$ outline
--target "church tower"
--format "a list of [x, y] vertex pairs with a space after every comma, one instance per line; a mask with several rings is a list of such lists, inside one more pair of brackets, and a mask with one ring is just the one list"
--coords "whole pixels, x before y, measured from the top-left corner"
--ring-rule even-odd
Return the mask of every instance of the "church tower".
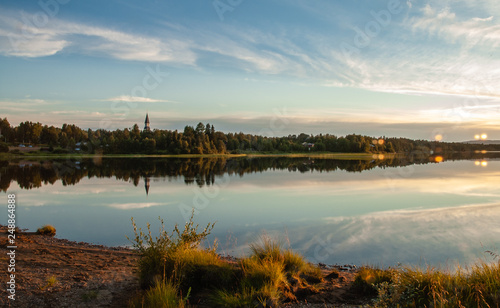
[[145, 123], [144, 131], [148, 131], [152, 130], [150, 128], [150, 123], [148, 114], [146, 114]]

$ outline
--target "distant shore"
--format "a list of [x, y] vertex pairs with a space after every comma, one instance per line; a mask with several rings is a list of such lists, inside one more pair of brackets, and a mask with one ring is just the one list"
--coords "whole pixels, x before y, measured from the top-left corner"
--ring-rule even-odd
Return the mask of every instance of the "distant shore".
[[254, 153], [232, 154], [180, 154], [176, 155], [144, 154], [82, 154], [76, 153], [70, 154], [30, 153], [22, 154], [4, 153], [0, 154], [0, 158], [81, 158], [93, 158], [97, 157], [110, 158], [236, 158], [245, 157], [249, 158], [266, 157], [314, 158], [319, 159], [330, 159], [353, 160], [370, 160], [375, 158], [380, 159], [384, 159], [396, 157], [402, 154], [385, 154], [363, 153], [331, 153], [329, 152], [321, 153], [315, 152], [317, 153]]

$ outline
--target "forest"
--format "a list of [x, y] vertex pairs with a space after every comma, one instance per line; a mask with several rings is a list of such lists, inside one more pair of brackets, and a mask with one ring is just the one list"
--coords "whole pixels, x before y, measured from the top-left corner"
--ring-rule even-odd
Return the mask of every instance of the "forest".
[[200, 123], [195, 126], [186, 125], [183, 131], [154, 129], [154, 130], [141, 130], [137, 124], [129, 128], [110, 130], [100, 129], [94, 130], [90, 129], [84, 130], [73, 124], [63, 124], [61, 128], [27, 121], [21, 123], [17, 126], [11, 126], [6, 118], [0, 119], [0, 152], [9, 152], [9, 147], [22, 146], [40, 146], [42, 151], [56, 154], [77, 153], [100, 154], [227, 154], [254, 153], [297, 153], [320, 152], [357, 153], [407, 153], [418, 152], [426, 154], [486, 150], [499, 150], [500, 145], [487, 145], [443, 142], [402, 138], [373, 137], [354, 134], [339, 136], [328, 134], [313, 135], [304, 133], [279, 137], [269, 137], [242, 133], [227, 133], [216, 131], [213, 125]]

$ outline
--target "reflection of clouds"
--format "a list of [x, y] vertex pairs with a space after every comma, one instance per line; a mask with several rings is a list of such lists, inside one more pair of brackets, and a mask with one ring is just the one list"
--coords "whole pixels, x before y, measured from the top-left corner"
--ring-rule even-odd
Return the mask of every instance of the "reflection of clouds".
[[[435, 265], [448, 263], [453, 266], [457, 261], [463, 264], [473, 262], [482, 256], [482, 244], [498, 246], [500, 235], [500, 204], [481, 204], [450, 208], [442, 208], [426, 210], [403, 210], [382, 212], [354, 217], [328, 217], [316, 222], [312, 220], [298, 224], [291, 222], [288, 228], [288, 235], [293, 249], [300, 252], [313, 262], [366, 264], [394, 265], [398, 263], [423, 265], [427, 263]], [[237, 240], [241, 245], [234, 251], [245, 251], [245, 243], [251, 242], [248, 231], [246, 235], [242, 232]], [[283, 226], [269, 225], [266, 230], [273, 232], [283, 230]], [[257, 231], [249, 233], [254, 237]]]
[[241, 182], [233, 181], [226, 189], [251, 193], [262, 192], [262, 190], [282, 190], [288, 195], [295, 195], [299, 196], [310, 195], [337, 196], [342, 195], [375, 194], [387, 192], [389, 189], [401, 192], [406, 191], [421, 193], [444, 194], [451, 194], [467, 196], [500, 197], [500, 172], [495, 171], [476, 173], [461, 172], [450, 173], [445, 177], [437, 177], [432, 173], [424, 177], [420, 174], [410, 174], [402, 176], [401, 176], [396, 169], [377, 173], [379, 176], [353, 177], [343, 174], [337, 177], [334, 173], [326, 174], [308, 174], [303, 177], [285, 177], [286, 173], [278, 178], [271, 177], [272, 180], [249, 181]]
[[135, 209], [146, 208], [164, 205], [169, 205], [174, 203], [167, 203], [147, 202], [138, 202], [134, 203], [112, 203], [107, 206], [111, 207], [124, 210]]
[[84, 195], [93, 194], [110, 193], [117, 192], [119, 193], [126, 192], [126, 189], [122, 188], [113, 189], [103, 188], [91, 188], [80, 190], [80, 186], [79, 186], [77, 191], [62, 191], [58, 190], [56, 191], [52, 191], [51, 194], [58, 195]]
[[[312, 227], [315, 231], [310, 230], [308, 234], [316, 234], [321, 238], [327, 239], [330, 234], [334, 234], [330, 245], [335, 245], [335, 251], [328, 259], [334, 262], [338, 258], [342, 259], [349, 263], [350, 256], [360, 262], [382, 262], [388, 265], [404, 260], [418, 263], [422, 257], [430, 263], [448, 260], [458, 260], [462, 262], [470, 262], [481, 256], [474, 254], [481, 247], [481, 243], [497, 243], [500, 236], [500, 205], [496, 204], [481, 205], [425, 210], [383, 212], [358, 217], [325, 219], [326, 224], [316, 228]], [[304, 240], [301, 244], [304, 250], [310, 254], [318, 244], [311, 240]]]

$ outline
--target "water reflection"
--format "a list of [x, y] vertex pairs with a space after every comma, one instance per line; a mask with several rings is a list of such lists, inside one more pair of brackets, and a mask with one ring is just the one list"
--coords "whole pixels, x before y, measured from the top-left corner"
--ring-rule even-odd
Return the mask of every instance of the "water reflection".
[[[19, 204], [19, 226], [33, 230], [44, 224], [53, 224], [62, 238], [108, 245], [128, 245], [125, 235], [133, 236], [129, 218], [133, 216], [141, 227], [151, 222], [154, 230], [158, 230], [157, 217], [165, 218], [168, 224], [185, 222], [184, 212], [197, 209], [196, 222], [203, 225], [209, 222], [218, 222], [212, 235], [220, 240], [221, 252], [237, 255], [247, 253], [247, 244], [255, 240], [262, 230], [274, 234], [287, 234], [292, 248], [302, 253], [312, 261], [328, 263], [380, 263], [384, 265], [407, 264], [444, 264], [448, 261], [465, 263], [477, 260], [486, 247], [498, 252], [500, 233], [498, 222], [500, 215], [500, 161], [492, 153], [477, 153], [462, 161], [451, 161], [461, 157], [441, 155], [443, 162], [437, 164], [437, 156], [426, 157], [396, 158], [343, 161], [313, 157], [293, 158], [289, 157], [184, 159], [177, 158], [119, 159], [113, 158], [70, 160], [44, 160], [0, 162], [2, 190], [17, 193]], [[200, 197], [206, 193], [207, 201], [202, 203]], [[15, 182], [25, 191], [19, 191]]]
[[287, 170], [291, 172], [333, 172], [341, 170], [349, 172], [360, 172], [377, 168], [401, 167], [416, 164], [440, 163], [448, 160], [471, 159], [476, 159], [476, 165], [487, 166], [487, 159], [499, 155], [494, 153], [459, 153], [443, 156], [433, 156], [415, 155], [407, 157], [386, 157], [382, 155], [376, 155], [370, 160], [345, 160], [327, 159], [319, 157], [265, 157], [241, 158], [96, 158], [57, 160], [26, 160], [0, 161], [0, 190], [6, 192], [9, 188], [12, 181], [16, 181], [21, 189], [31, 189], [61, 181], [63, 186], [77, 184], [84, 178], [114, 178], [132, 183], [136, 187], [143, 178], [145, 182], [145, 192], [149, 195], [150, 177], [164, 177], [170, 179], [177, 179], [181, 176], [187, 185], [195, 184], [201, 187], [205, 185], [213, 185], [216, 178], [225, 174], [242, 176], [268, 170]]

